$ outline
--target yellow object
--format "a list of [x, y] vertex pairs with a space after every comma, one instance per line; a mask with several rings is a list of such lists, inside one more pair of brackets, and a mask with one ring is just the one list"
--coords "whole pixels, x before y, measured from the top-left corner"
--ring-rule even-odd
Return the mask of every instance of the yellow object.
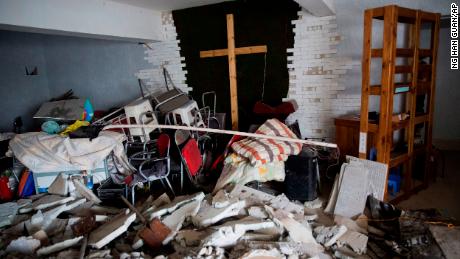
[[83, 121], [77, 120], [76, 122], [71, 125], [68, 126], [64, 131], [59, 134], [62, 136], [66, 136], [70, 133], [74, 131], [83, 126], [88, 126], [91, 124], [87, 121]]

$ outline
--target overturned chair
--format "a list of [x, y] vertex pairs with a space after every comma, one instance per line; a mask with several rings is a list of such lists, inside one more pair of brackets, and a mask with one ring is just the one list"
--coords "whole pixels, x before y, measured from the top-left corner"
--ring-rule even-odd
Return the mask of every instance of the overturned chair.
[[133, 179], [129, 185], [131, 189], [131, 201], [133, 205], [135, 202], [135, 188], [138, 183], [148, 183], [149, 189], [151, 182], [159, 180], [165, 188], [168, 187], [174, 196], [176, 195], [168, 178], [170, 171], [170, 139], [168, 135], [164, 133], [161, 133], [156, 141], [156, 152], [146, 151], [137, 152], [129, 157], [129, 161], [138, 171], [133, 175]]

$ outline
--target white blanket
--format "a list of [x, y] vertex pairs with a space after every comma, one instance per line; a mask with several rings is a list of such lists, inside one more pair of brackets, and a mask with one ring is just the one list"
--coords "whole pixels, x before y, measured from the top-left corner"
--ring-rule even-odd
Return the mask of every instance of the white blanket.
[[49, 135], [43, 132], [33, 132], [17, 135], [10, 141], [9, 145], [16, 158], [34, 173], [49, 172], [91, 170], [95, 169], [113, 150], [115, 159], [122, 165], [124, 170], [128, 171], [132, 171], [125, 153], [123, 147], [122, 143], [125, 139], [125, 135], [116, 132], [108, 131], [101, 131], [98, 137], [91, 140], [87, 138], [79, 138], [71, 139], [68, 137], [62, 137], [58, 135]]

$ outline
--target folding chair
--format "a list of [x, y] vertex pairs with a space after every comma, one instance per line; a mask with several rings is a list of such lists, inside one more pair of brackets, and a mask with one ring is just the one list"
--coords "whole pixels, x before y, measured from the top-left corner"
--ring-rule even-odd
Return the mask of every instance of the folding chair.
[[[151, 182], [158, 180], [162, 183], [165, 188], [168, 187], [175, 197], [175, 193], [168, 178], [170, 171], [170, 138], [166, 133], [162, 133], [156, 141], [156, 145], [157, 149], [156, 152], [142, 151], [134, 154], [130, 156], [129, 160], [132, 165], [138, 169], [136, 173], [134, 174], [132, 182], [130, 183], [131, 191], [131, 200], [134, 205], [135, 199], [135, 190], [136, 184], [140, 182], [144, 183], [148, 183], [149, 187]], [[163, 180], [166, 182], [167, 186], [165, 184]]]

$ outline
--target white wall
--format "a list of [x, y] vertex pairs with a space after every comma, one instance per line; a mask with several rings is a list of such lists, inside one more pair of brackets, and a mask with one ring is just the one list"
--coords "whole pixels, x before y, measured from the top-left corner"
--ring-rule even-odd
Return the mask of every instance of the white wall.
[[107, 0], [80, 0], [76, 1], [70, 0], [0, 0], [0, 28], [5, 29], [17, 30], [74, 36], [82, 35], [87, 37], [108, 38], [118, 38], [126, 40], [145, 41], [153, 41], [160, 40], [161, 34], [161, 13], [156, 11]]

